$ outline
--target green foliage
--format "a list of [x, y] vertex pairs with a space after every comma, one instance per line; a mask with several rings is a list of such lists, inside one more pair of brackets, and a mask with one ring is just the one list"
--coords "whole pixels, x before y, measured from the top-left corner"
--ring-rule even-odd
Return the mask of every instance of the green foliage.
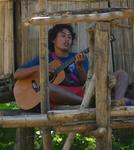
[[76, 134], [76, 136], [73, 144], [71, 150], [77, 150], [75, 149], [84, 150], [95, 150], [96, 145], [96, 141], [95, 138], [93, 138], [89, 137], [91, 138], [82, 136], [80, 134]]
[[[76, 136], [71, 148], [71, 150], [95, 150], [96, 148], [96, 142], [95, 138], [89, 137], [85, 137], [79, 134], [76, 134]], [[134, 148], [134, 139], [133, 142], [127, 144], [123, 144], [119, 142], [117, 137], [115, 138], [113, 134], [112, 139], [112, 149], [115, 150], [133, 150]], [[67, 136], [66, 134], [55, 134], [54, 131], [52, 135], [53, 137], [53, 150], [61, 150], [65, 141], [65, 140]]]
[[66, 134], [55, 134], [55, 132], [52, 132], [52, 146], [54, 150], [58, 150], [62, 149], [64, 143], [67, 136]]
[[117, 140], [114, 136], [112, 140], [112, 149], [115, 150], [134, 150], [134, 139], [133, 142], [127, 144], [123, 144], [118, 141]]
[[[0, 128], [0, 150], [12, 150], [15, 143], [16, 129], [12, 128]], [[0, 104], [0, 109], [2, 110], [4, 110], [7, 109], [5, 110], [10, 109], [17, 109], [16, 104], [14, 103], [3, 103], [5, 104]]]
[[40, 129], [36, 128], [35, 129], [35, 141], [34, 139], [35, 150], [39, 150], [43, 149], [43, 146], [41, 133]]
[[[76, 136], [72, 145], [71, 150], [95, 150], [96, 148], [96, 142], [95, 138], [89, 137], [84, 137], [83, 135], [77, 134], [76, 135]], [[52, 149], [55, 150], [61, 150], [65, 141], [67, 137], [67, 135], [65, 134], [57, 134], [54, 132], [50, 133], [52, 134]], [[117, 137], [115, 138], [113, 134], [112, 139], [112, 149], [115, 150], [133, 150], [134, 144], [134, 140], [133, 142], [128, 144], [124, 144], [120, 143]], [[35, 146], [35, 150], [41, 150], [42, 148], [42, 138], [39, 132], [38, 133], [38, 139], [36, 138]]]
[[[75, 139], [71, 148], [71, 150], [77, 150], [75, 149], [82, 150], [95, 150], [96, 144], [95, 138], [90, 138], [79, 135], [81, 134], [76, 134], [76, 135]], [[56, 134], [56, 133], [52, 131], [51, 133], [52, 137], [52, 149], [55, 150], [61, 150], [65, 141], [67, 137], [67, 135], [65, 134]], [[42, 149], [42, 138], [39, 131], [37, 129], [35, 136], [36, 134], [35, 138], [36, 136], [35, 145], [35, 150], [39, 150]]]
[[0, 128], [0, 150], [12, 150], [15, 143], [15, 137], [16, 129], [11, 128], [5, 129], [7, 128]]
[[0, 110], [9, 109], [13, 109], [11, 110], [17, 109], [18, 109], [18, 108], [15, 102], [11, 102], [9, 103], [1, 103], [0, 106]]
[[[96, 142], [95, 138], [87, 137], [82, 136], [84, 135], [76, 134], [76, 136], [71, 148], [71, 150], [95, 150], [96, 148]], [[0, 128], [0, 150], [12, 150], [14, 146], [15, 142], [15, 129], [6, 129]], [[52, 149], [55, 150], [61, 150], [65, 141], [67, 137], [67, 135], [65, 134], [56, 134], [55, 132], [51, 132], [52, 138]], [[120, 143], [117, 137], [115, 138], [113, 135], [112, 140], [112, 149], [115, 150], [133, 150], [134, 144], [134, 140], [133, 142], [128, 144], [124, 144]], [[34, 145], [35, 145], [34, 149], [37, 150], [41, 150], [42, 148], [42, 135], [40, 129], [37, 128], [35, 131], [35, 138]]]

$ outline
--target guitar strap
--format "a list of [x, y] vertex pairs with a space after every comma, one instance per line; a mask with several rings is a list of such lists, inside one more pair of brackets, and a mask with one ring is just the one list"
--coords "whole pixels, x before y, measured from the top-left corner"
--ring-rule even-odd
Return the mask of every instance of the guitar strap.
[[[70, 78], [75, 81], [75, 82], [80, 83], [80, 81], [76, 75], [71, 72], [70, 73]], [[59, 60], [62, 65], [62, 63], [61, 62], [56, 55], [55, 52], [51, 52], [51, 57], [55, 60]]]
[[51, 56], [53, 59], [54, 60], [59, 60], [60, 62], [61, 64], [61, 62], [56, 55], [55, 52], [51, 52]]

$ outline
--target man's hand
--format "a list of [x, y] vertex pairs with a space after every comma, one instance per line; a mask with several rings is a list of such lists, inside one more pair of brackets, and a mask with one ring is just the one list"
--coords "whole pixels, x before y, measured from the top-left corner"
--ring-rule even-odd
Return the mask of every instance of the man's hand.
[[82, 84], [84, 84], [87, 78], [87, 75], [84, 68], [83, 63], [86, 56], [85, 54], [81, 52], [82, 53], [77, 54], [75, 58], [75, 61], [76, 67], [78, 71], [79, 77]]
[[86, 57], [84, 53], [80, 53], [76, 55], [75, 58], [75, 63], [78, 70], [79, 70], [83, 69], [83, 62], [85, 58]]

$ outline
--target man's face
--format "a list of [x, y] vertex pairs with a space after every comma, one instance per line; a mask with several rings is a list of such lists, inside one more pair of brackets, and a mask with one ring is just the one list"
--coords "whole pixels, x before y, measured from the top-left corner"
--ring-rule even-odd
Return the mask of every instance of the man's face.
[[55, 50], [58, 49], [62, 50], [63, 51], [67, 51], [71, 48], [72, 42], [72, 36], [69, 30], [65, 29], [63, 29], [60, 33], [59, 31], [54, 41], [54, 44]]

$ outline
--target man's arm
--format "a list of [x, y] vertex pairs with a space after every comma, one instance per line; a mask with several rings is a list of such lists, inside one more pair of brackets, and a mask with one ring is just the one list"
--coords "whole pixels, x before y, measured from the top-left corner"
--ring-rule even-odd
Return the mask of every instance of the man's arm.
[[76, 55], [75, 62], [77, 70], [78, 71], [81, 83], [84, 84], [87, 78], [87, 74], [84, 68], [83, 63], [85, 59], [86, 55], [85, 57], [84, 53], [78, 53], [80, 54]]
[[37, 65], [32, 67], [26, 68], [22, 68], [17, 70], [14, 75], [14, 78], [18, 80], [24, 79], [33, 74], [34, 73], [39, 72], [39, 66]]
[[87, 78], [87, 75], [85, 70], [83, 66], [78, 68], [77, 66], [77, 68], [79, 75], [81, 83], [84, 84]]

